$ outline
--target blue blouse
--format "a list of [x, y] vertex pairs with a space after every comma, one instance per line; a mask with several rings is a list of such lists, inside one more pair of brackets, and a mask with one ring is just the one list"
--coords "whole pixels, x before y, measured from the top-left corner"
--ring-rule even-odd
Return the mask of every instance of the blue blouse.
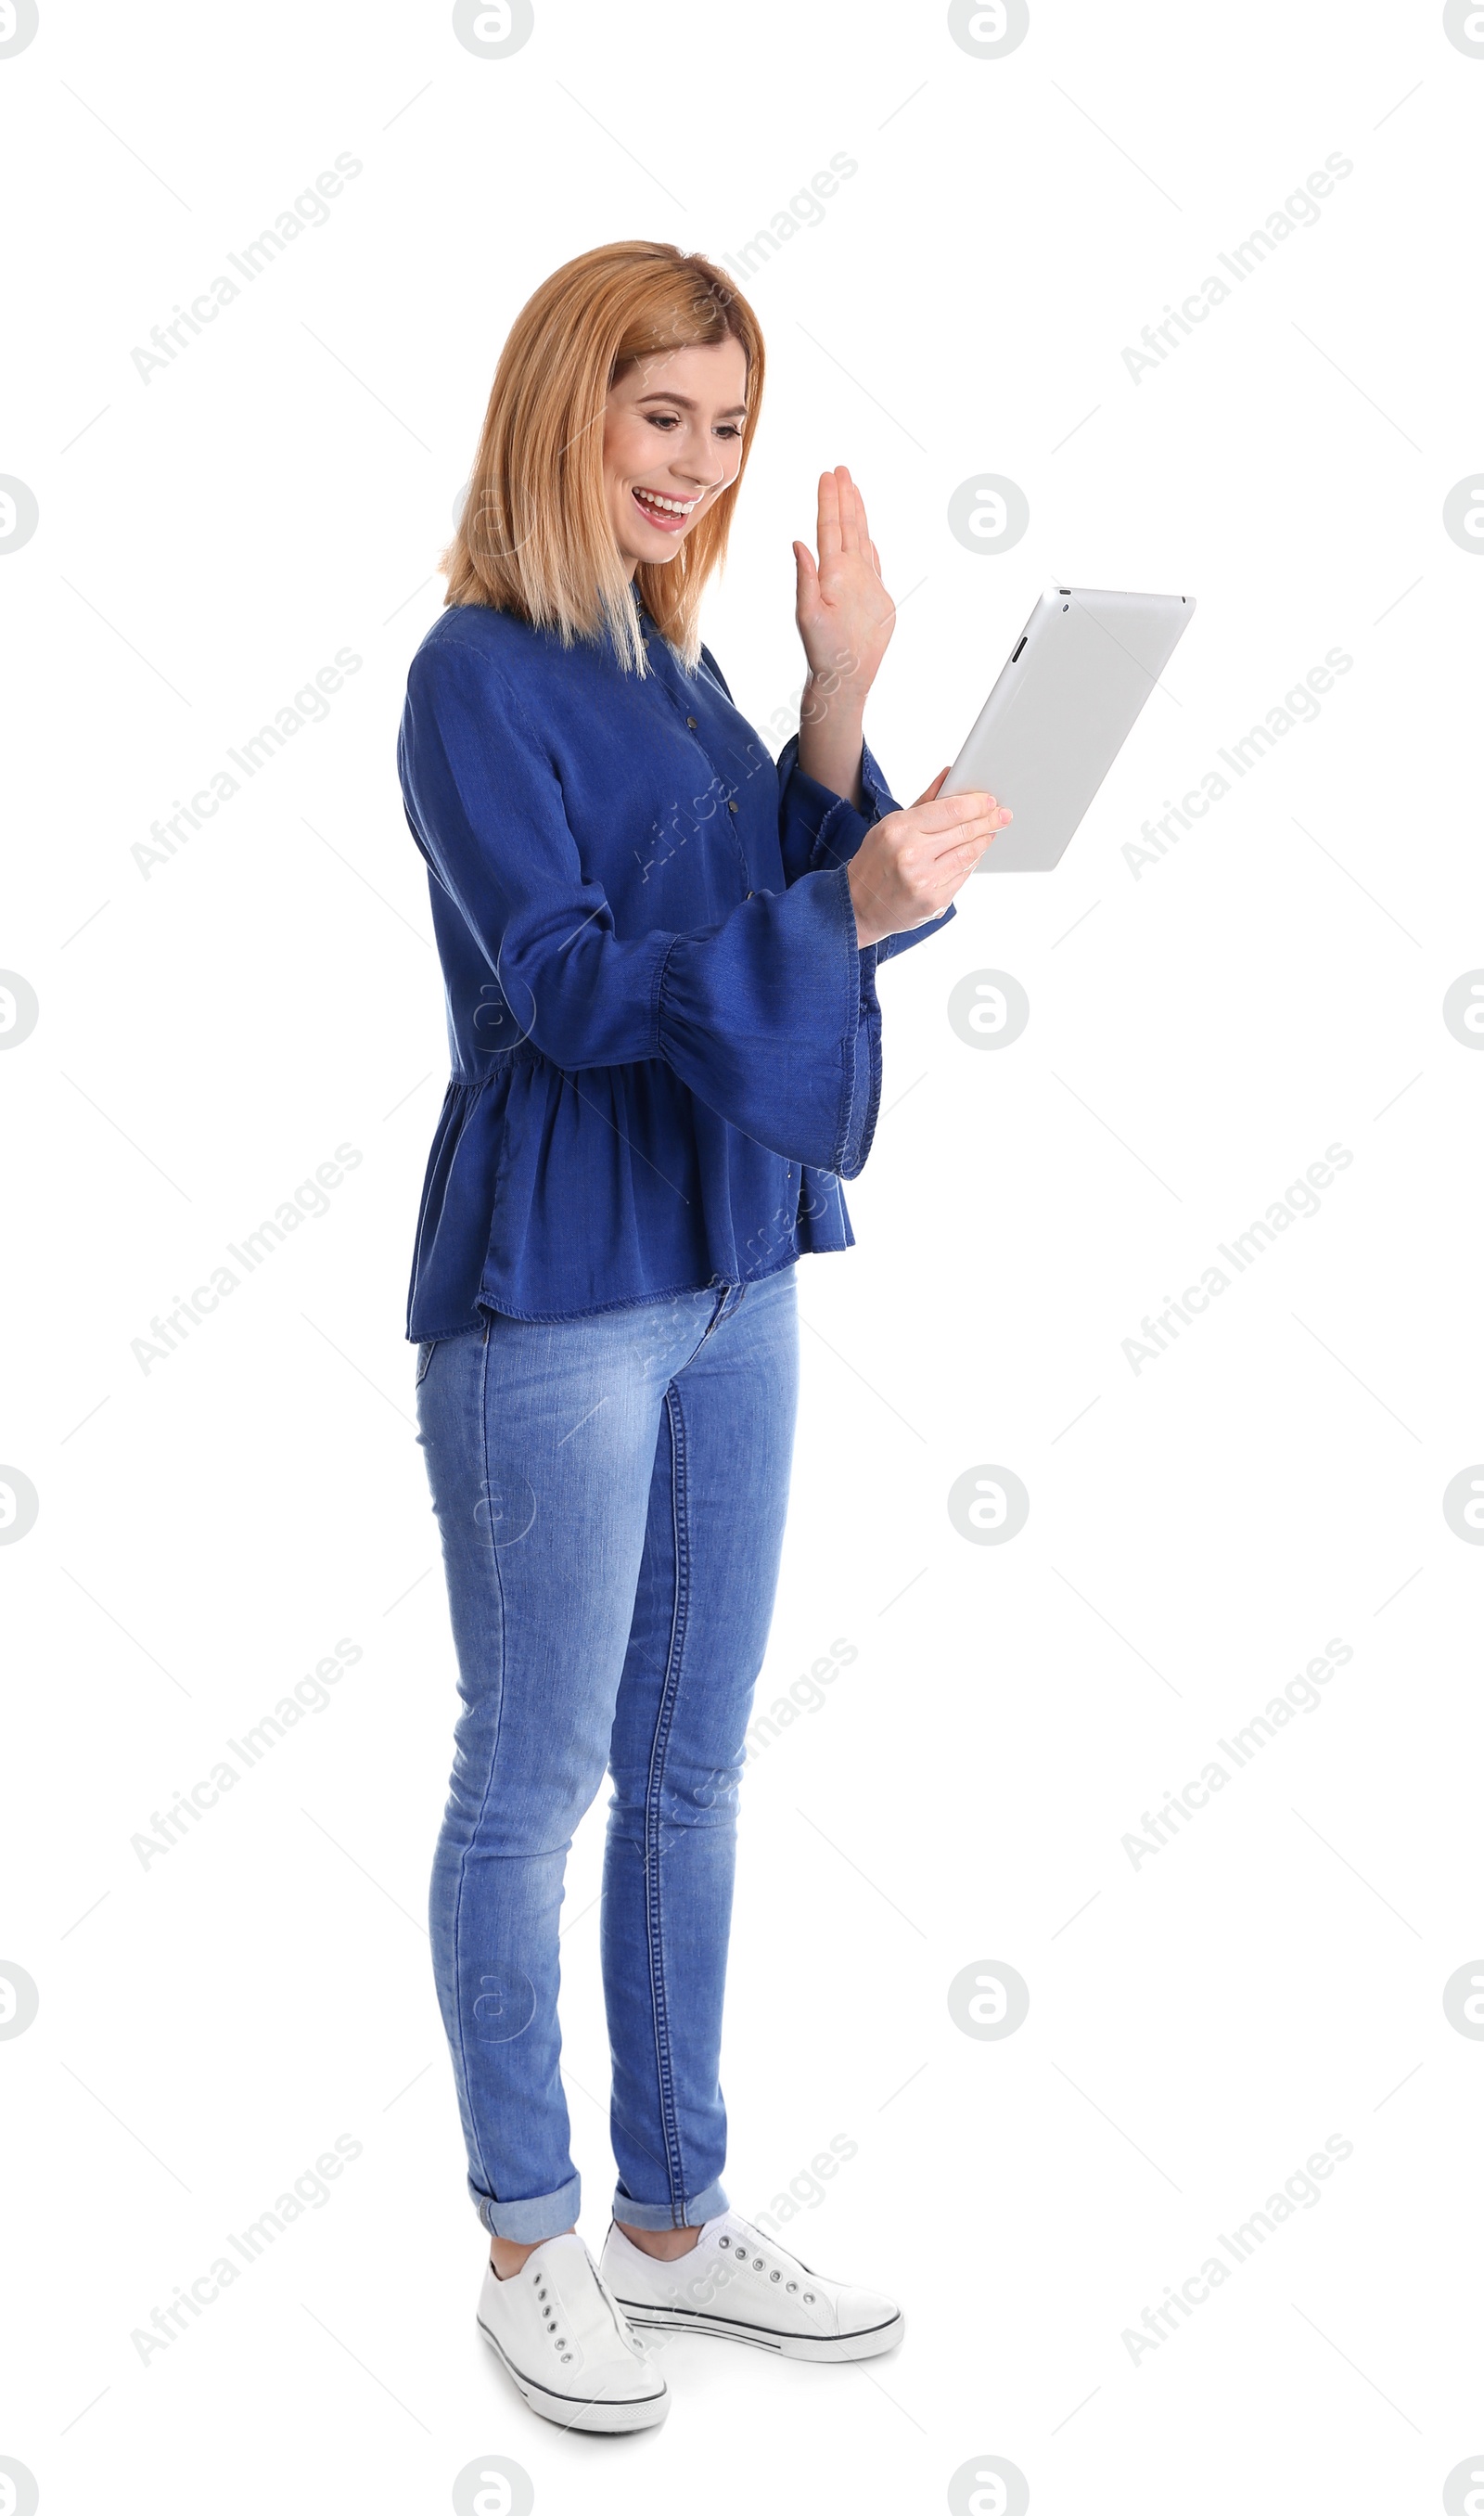
[[800, 770], [795, 735], [776, 762], [736, 707], [708, 650], [690, 674], [637, 597], [648, 671], [624, 671], [609, 637], [563, 649], [556, 635], [483, 605], [445, 607], [411, 663], [397, 759], [409, 828], [426, 861], [445, 991], [451, 1072], [427, 1166], [409, 1287], [406, 1337], [419, 1342], [477, 1326], [480, 1307], [531, 1321], [564, 1319], [694, 1289], [758, 1280], [804, 1254], [853, 1243], [839, 1181], [858, 1175], [870, 1150], [882, 1088], [876, 965], [947, 921], [858, 948], [845, 868], [871, 822], [897, 808], [868, 748], [862, 758], [865, 816]]

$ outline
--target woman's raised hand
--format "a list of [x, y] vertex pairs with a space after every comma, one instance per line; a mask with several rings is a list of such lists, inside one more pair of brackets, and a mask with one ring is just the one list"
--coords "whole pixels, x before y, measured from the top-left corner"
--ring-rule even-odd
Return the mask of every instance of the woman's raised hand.
[[[817, 565], [804, 542], [794, 542], [798, 578], [797, 619], [815, 690], [806, 696], [801, 733], [800, 765], [838, 794], [859, 797], [860, 712], [895, 625], [896, 608], [882, 581], [879, 556], [870, 535], [863, 499], [845, 465], [819, 477]], [[946, 767], [913, 806], [889, 815], [869, 829], [847, 872], [859, 943], [864, 946], [940, 916], [1011, 813], [981, 791], [940, 797]]]
[[973, 870], [994, 836], [1013, 816], [991, 795], [976, 790], [942, 798], [939, 791], [948, 772], [945, 766], [914, 805], [891, 814], [870, 827], [847, 869], [859, 946], [870, 944], [938, 917]]
[[831, 699], [840, 694], [859, 710], [874, 680], [895, 625], [895, 606], [882, 581], [878, 552], [870, 536], [863, 497], [844, 465], [822, 474], [818, 483], [817, 562], [804, 541], [793, 542], [797, 572], [797, 622], [810, 672]]

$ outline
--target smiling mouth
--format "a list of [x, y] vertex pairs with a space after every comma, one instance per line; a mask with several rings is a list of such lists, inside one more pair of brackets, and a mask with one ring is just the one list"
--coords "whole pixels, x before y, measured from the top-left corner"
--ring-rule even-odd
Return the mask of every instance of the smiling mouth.
[[669, 499], [660, 493], [635, 487], [631, 491], [631, 496], [647, 523], [659, 529], [674, 534], [682, 530], [700, 501], [698, 497], [685, 501]]

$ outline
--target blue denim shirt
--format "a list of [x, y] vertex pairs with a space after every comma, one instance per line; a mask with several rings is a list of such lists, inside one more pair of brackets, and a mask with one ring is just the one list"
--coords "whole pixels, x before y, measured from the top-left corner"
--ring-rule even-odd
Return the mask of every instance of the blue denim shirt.
[[709, 650], [690, 674], [640, 603], [647, 673], [624, 672], [609, 638], [562, 648], [557, 635], [482, 605], [446, 607], [412, 659], [397, 755], [408, 823], [429, 869], [433, 918], [444, 976], [451, 1072], [428, 1162], [411, 1273], [406, 1336], [419, 1341], [476, 1326], [481, 1306], [527, 1321], [569, 1318], [692, 1289], [758, 1280], [808, 1252], [853, 1243], [839, 1181], [858, 1175], [870, 1149], [882, 1090], [877, 964], [947, 921], [858, 948], [845, 868], [871, 822], [897, 808], [868, 748], [862, 764], [865, 815], [800, 771], [794, 736], [776, 762], [737, 708]]

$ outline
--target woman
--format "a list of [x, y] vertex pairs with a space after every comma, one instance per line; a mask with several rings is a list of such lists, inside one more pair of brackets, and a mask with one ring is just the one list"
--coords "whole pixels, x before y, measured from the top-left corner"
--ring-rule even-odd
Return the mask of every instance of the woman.
[[[564, 2426], [626, 2431], [663, 2419], [669, 2395], [634, 2328], [705, 2329], [815, 2360], [866, 2357], [894, 2344], [903, 2321], [890, 2300], [818, 2277], [727, 2207], [718, 2065], [743, 1739], [767, 1636], [784, 1524], [796, 1404], [795, 1260], [852, 1240], [839, 1184], [864, 1165], [880, 1099], [878, 963], [938, 922], [1005, 816], [982, 794], [896, 807], [861, 735], [861, 710], [894, 624], [859, 494], [844, 468], [820, 480], [817, 562], [797, 543], [798, 620], [808, 665], [801, 731], [774, 767], [698, 637], [700, 592], [722, 557], [764, 379], [758, 321], [717, 268], [665, 244], [619, 243], [564, 265], [522, 309], [501, 357], [438, 618], [412, 662], [398, 759], [409, 822], [425, 860], [445, 984], [452, 1073], [428, 1166], [409, 1296], [420, 1426], [445, 1564], [463, 1710], [430, 1898], [433, 1955], [478, 2214], [492, 2241], [477, 2318], [528, 2403]], [[576, 2232], [580, 2198], [558, 2068], [557, 1940], [565, 1853], [607, 1770], [613, 1777], [600, 1921], [618, 2184], [600, 2269]]]

